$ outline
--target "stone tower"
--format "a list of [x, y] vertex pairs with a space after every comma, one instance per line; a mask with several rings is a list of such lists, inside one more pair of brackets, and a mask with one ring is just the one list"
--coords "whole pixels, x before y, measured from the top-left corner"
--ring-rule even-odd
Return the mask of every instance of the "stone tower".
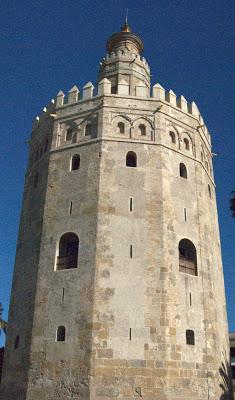
[[150, 92], [150, 70], [146, 60], [142, 58], [143, 42], [126, 24], [119, 33], [112, 35], [107, 42], [107, 56], [100, 63], [98, 90], [90, 82], [85, 85], [81, 95], [75, 85], [66, 96], [60, 90], [55, 101], [46, 106], [33, 125], [18, 241], [10, 310], [5, 364], [2, 385], [2, 400], [88, 400], [131, 399], [141, 397], [146, 400], [206, 400], [233, 399], [226, 382], [228, 349], [226, 310], [213, 172], [210, 136], [195, 102], [188, 104], [183, 96], [177, 97], [172, 90], [166, 92], [162, 86], [155, 84]]

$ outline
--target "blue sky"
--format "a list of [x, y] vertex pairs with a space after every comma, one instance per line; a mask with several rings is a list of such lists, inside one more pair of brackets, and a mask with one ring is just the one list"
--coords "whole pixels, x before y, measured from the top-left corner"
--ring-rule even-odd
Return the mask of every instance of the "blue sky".
[[[152, 84], [158, 82], [167, 89], [171, 89], [178, 95], [183, 94], [187, 100], [196, 102], [212, 135], [213, 151], [218, 154], [214, 161], [225, 280], [230, 330], [235, 331], [234, 301], [235, 297], [235, 219], [230, 218], [229, 205], [230, 192], [235, 188], [235, 152], [234, 109], [235, 99], [233, 85], [235, 81], [235, 2], [231, 0], [199, 0], [195, 2], [183, 0], [159, 2], [155, 0], [100, 1], [78, 0], [55, 1], [41, 0], [35, 1], [9, 0], [1, 4], [0, 22], [1, 26], [0, 59], [1, 86], [0, 129], [0, 183], [1, 191], [0, 214], [0, 300], [4, 307], [4, 317], [7, 317], [18, 227], [27, 155], [27, 140], [30, 136], [32, 120], [42, 109], [61, 89], [66, 92], [75, 84], [80, 88], [89, 80], [96, 84], [99, 61], [106, 54], [105, 47], [106, 39], [122, 26], [127, 6], [129, 10], [129, 22], [133, 30], [141, 36], [145, 44], [144, 54], [151, 67]], [[0, 346], [4, 339], [3, 334], [0, 338]]]

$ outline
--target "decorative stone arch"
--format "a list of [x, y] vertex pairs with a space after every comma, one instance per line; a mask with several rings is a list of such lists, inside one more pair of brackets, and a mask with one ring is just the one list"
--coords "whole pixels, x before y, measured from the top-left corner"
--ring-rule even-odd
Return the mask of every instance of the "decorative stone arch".
[[182, 132], [180, 135], [180, 140], [181, 144], [180, 146], [181, 150], [192, 155], [194, 155], [194, 145], [193, 140], [191, 136], [188, 132]]
[[203, 147], [204, 146], [201, 146], [200, 155], [200, 159], [203, 164], [205, 163], [206, 156], [205, 155], [205, 151]]
[[141, 138], [145, 140], [153, 140], [153, 123], [149, 118], [145, 117], [138, 117], [134, 119], [132, 123], [133, 125], [132, 133], [132, 137], [137, 139], [141, 139]]
[[61, 139], [66, 143], [73, 143], [77, 141], [77, 137], [78, 127], [77, 123], [74, 121], [67, 121], [63, 126], [64, 135], [64, 139]]
[[128, 121], [131, 126], [132, 124], [132, 119], [126, 115], [124, 114], [116, 114], [118, 115], [113, 115], [111, 119], [111, 123], [113, 124], [115, 120], [121, 118], [119, 119], [123, 119], [127, 121], [127, 123]]
[[[139, 121], [144, 121], [142, 122], [145, 123], [149, 123], [152, 129], [154, 129], [154, 125], [153, 120], [152, 120], [146, 116], [139, 117], [139, 116], [137, 117], [132, 120], [132, 124], [133, 126], [137, 124], [136, 123]], [[139, 122], [141, 123], [143, 123], [141, 122]]]
[[111, 123], [112, 121], [112, 126], [113, 132], [114, 134], [119, 136], [128, 135], [128, 136], [130, 135], [130, 131], [132, 124], [132, 122], [130, 118], [124, 115], [122, 115], [121, 114], [113, 117]]
[[178, 129], [173, 125], [168, 123], [166, 131], [167, 133], [166, 137], [167, 143], [167, 144], [176, 148], [179, 149], [179, 147], [180, 137]]
[[208, 173], [211, 174], [212, 172], [212, 165], [211, 158], [208, 152], [205, 157], [205, 167]]

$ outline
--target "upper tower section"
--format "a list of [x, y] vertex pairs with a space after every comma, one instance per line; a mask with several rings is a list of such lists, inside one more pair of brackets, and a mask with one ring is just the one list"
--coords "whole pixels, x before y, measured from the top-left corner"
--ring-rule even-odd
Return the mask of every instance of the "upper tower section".
[[127, 23], [122, 27], [120, 32], [114, 33], [107, 41], [106, 47], [108, 52], [107, 56], [102, 60], [99, 72], [99, 81], [107, 77], [111, 82], [111, 91], [113, 94], [150, 97], [150, 70], [145, 58], [140, 57], [144, 47], [141, 37], [131, 32], [131, 27]]

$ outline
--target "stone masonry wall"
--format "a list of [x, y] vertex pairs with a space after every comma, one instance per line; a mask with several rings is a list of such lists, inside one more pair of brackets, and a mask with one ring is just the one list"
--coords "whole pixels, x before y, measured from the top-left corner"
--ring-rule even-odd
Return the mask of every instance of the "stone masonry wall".
[[[215, 194], [211, 157], [211, 148], [208, 135], [204, 135], [196, 118], [163, 100], [108, 95], [91, 98], [72, 104], [66, 104], [56, 108], [52, 142], [48, 164], [42, 164], [44, 192], [37, 199], [39, 212], [31, 213], [36, 203], [24, 204], [23, 211], [27, 217], [28, 237], [22, 250], [18, 247], [14, 283], [19, 279], [18, 287], [13, 284], [11, 313], [12, 327], [17, 326], [23, 313], [17, 303], [22, 287], [26, 291], [33, 286], [33, 301], [28, 301], [32, 310], [23, 317], [20, 335], [26, 338], [26, 343], [18, 349], [12, 349], [14, 334], [7, 344], [8, 354], [3, 381], [2, 400], [12, 400], [18, 391], [20, 400], [94, 399], [105, 400], [117, 398], [128, 400], [139, 397], [162, 400], [222, 400], [224, 394], [221, 386], [222, 378], [219, 373], [221, 365], [228, 356], [227, 327], [225, 301]], [[80, 237], [79, 267], [71, 270], [55, 271], [55, 261], [60, 237], [67, 232], [74, 232]], [[189, 275], [179, 271], [178, 242], [184, 238], [191, 240], [196, 247], [198, 276]], [[66, 342], [55, 342], [55, 331], [60, 324], [66, 326]], [[137, 168], [126, 167], [126, 155], [129, 150], [137, 154]], [[195, 346], [186, 345], [185, 333], [188, 328], [195, 332]], [[70, 171], [71, 159], [74, 154], [80, 154], [80, 169]], [[69, 143], [65, 141], [66, 130], [72, 125], [77, 133]], [[179, 163], [184, 163], [187, 169], [187, 180], [179, 176]], [[33, 283], [19, 272], [25, 266], [32, 273]], [[91, 122], [94, 128], [90, 136], [84, 136], [87, 121]], [[143, 136], [139, 131], [139, 124], [145, 124], [147, 133]], [[118, 131], [118, 122], [125, 123], [125, 134]], [[38, 257], [34, 269], [30, 270], [32, 257]], [[175, 144], [170, 141], [170, 131], [175, 133]], [[12, 369], [18, 371], [13, 382]], [[185, 138], [189, 143], [189, 149], [185, 148]], [[130, 198], [132, 198], [132, 212], [130, 208]], [[32, 248], [32, 236], [36, 242]], [[25, 356], [25, 368], [21, 368]], [[208, 188], [210, 184], [211, 198]]]

